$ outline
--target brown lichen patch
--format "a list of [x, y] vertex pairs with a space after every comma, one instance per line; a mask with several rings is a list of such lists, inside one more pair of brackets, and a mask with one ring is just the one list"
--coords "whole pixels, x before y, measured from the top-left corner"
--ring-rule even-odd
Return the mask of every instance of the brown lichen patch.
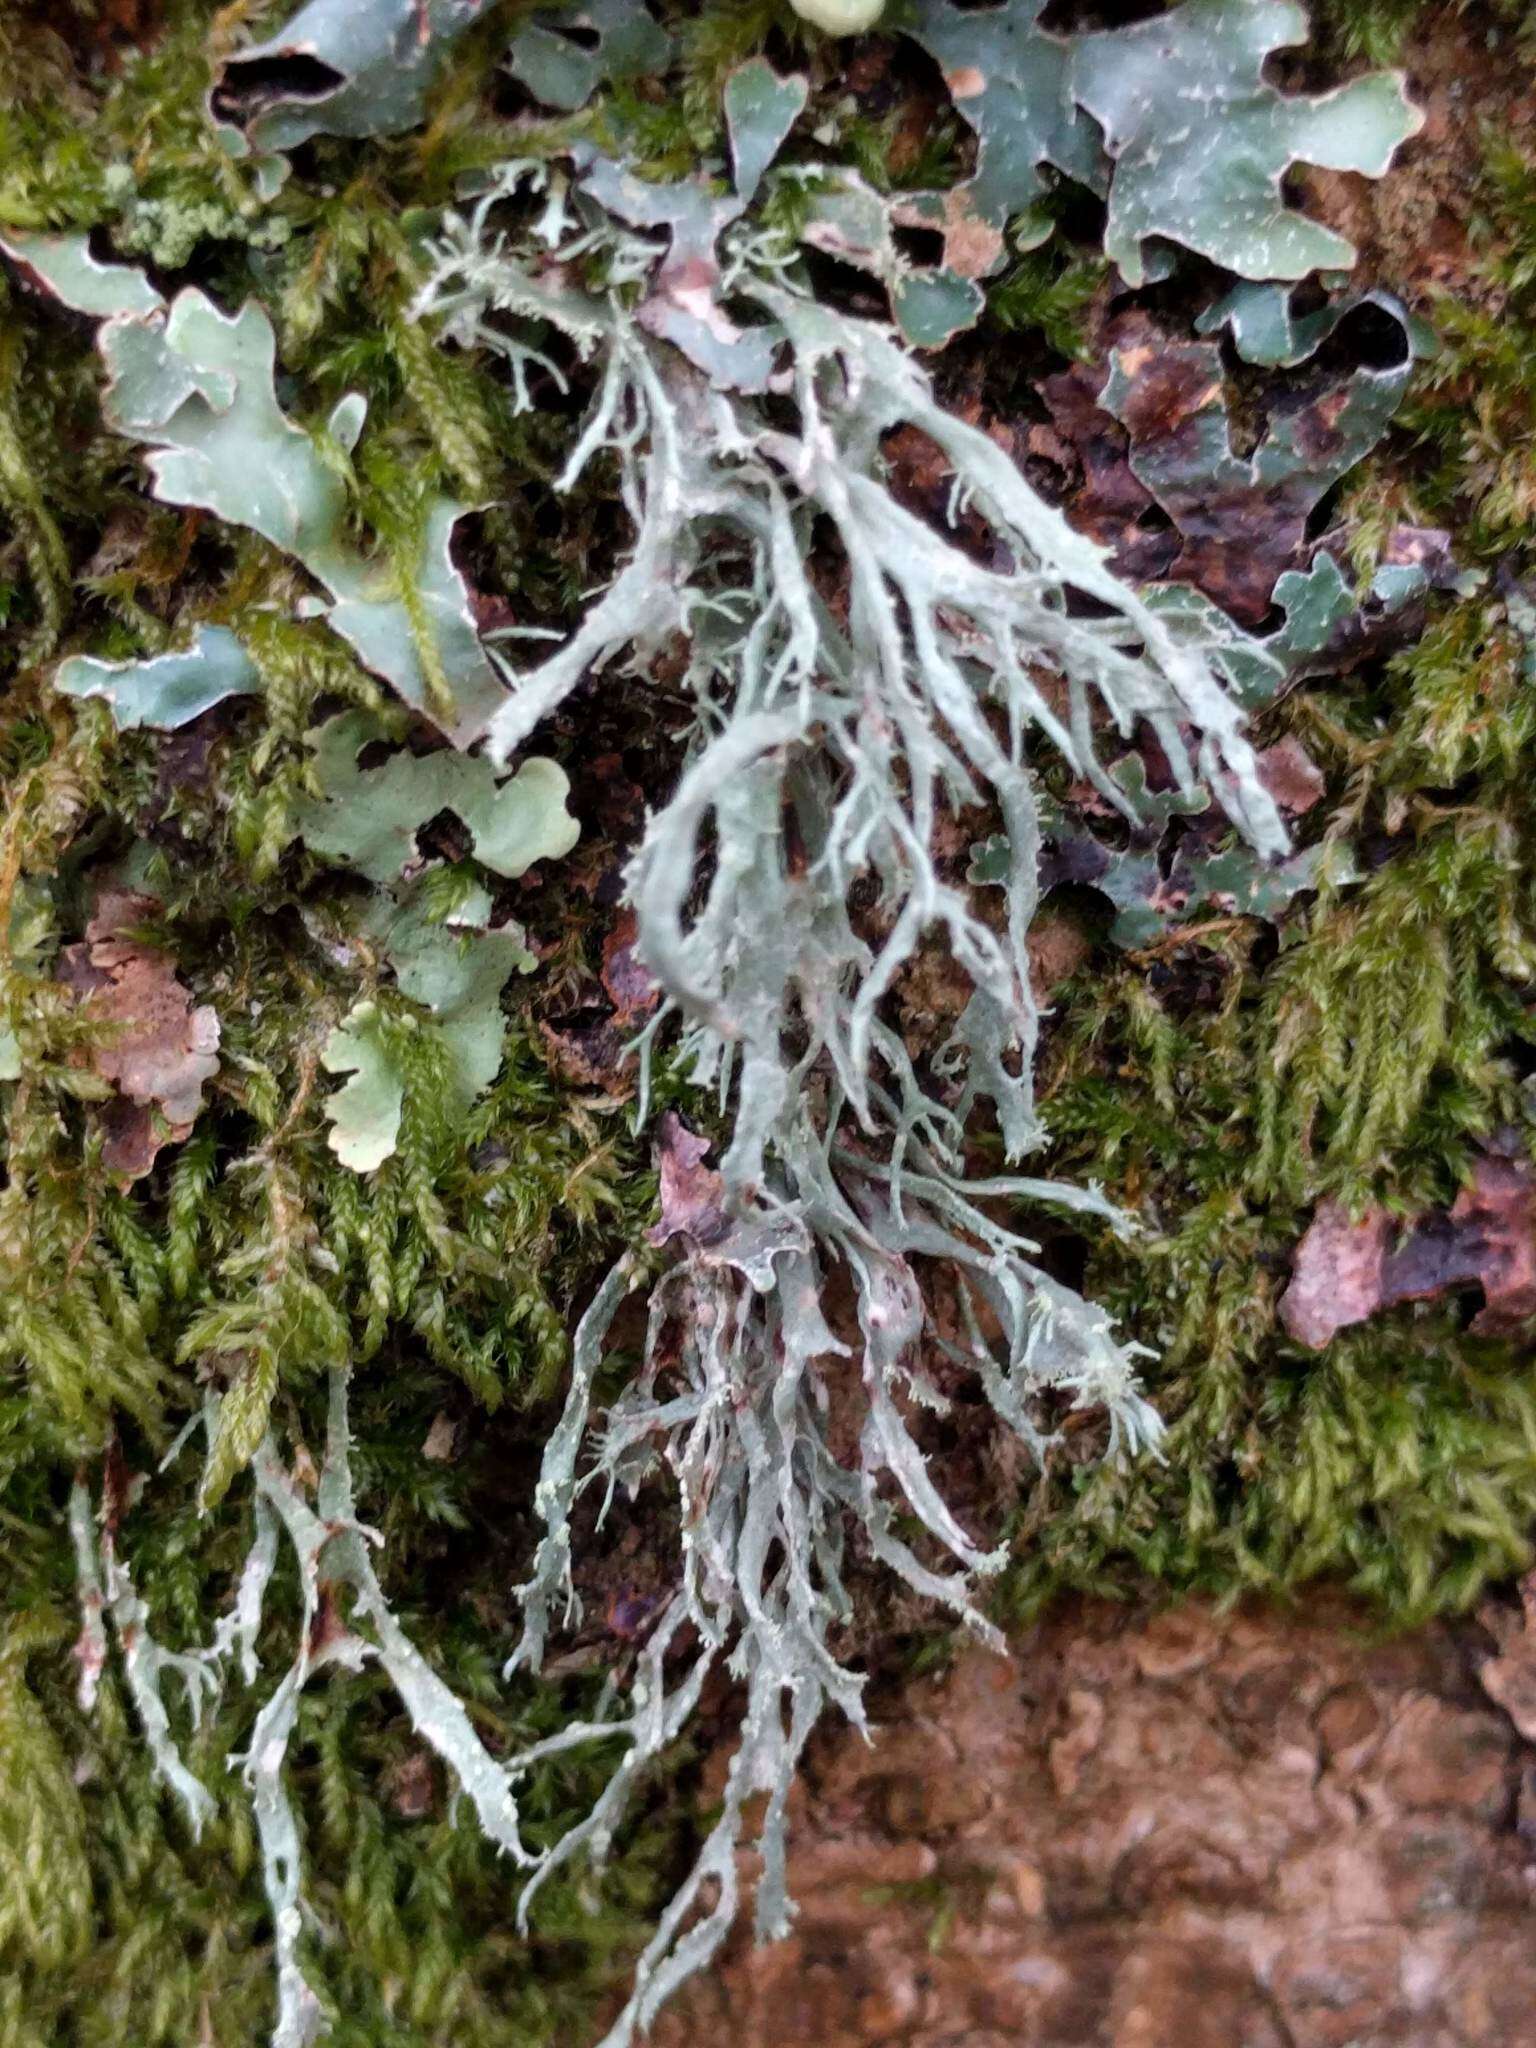
[[968, 1652], [945, 1676], [914, 1682], [876, 1708], [874, 1745], [842, 1731], [826, 1737], [798, 1799], [790, 1876], [802, 1911], [788, 1942], [755, 1950], [739, 1935], [723, 1968], [689, 1990], [655, 2028], [655, 2048], [686, 2048], [725, 2029], [737, 2048], [1117, 2048], [1497, 2048], [1526, 2037], [1536, 2000], [1536, 1927], [1527, 1847], [1513, 1823], [1526, 1748], [1477, 1686], [1484, 1639], [1472, 1625], [1438, 1625], [1406, 1640], [1373, 1643], [1344, 1603], [1322, 1600], [1304, 1617], [1194, 1605], [1160, 1614], [1075, 1603], [1017, 1641], [1009, 1659]]
[[59, 975], [91, 1017], [106, 1027], [101, 1042], [92, 1049], [91, 1065], [118, 1093], [103, 1107], [103, 1161], [108, 1171], [132, 1180], [148, 1172], [162, 1145], [184, 1141], [202, 1107], [204, 1085], [218, 1073], [219, 1020], [212, 1006], [195, 1007], [168, 953], [132, 938], [132, 929], [161, 908], [155, 899], [118, 889], [107, 889], [100, 896], [82, 942], [63, 949]]
[[1519, 1333], [1536, 1317], [1536, 1175], [1519, 1136], [1501, 1132], [1475, 1162], [1470, 1178], [1449, 1209], [1430, 1210], [1401, 1226], [1379, 1206], [1354, 1217], [1336, 1200], [1321, 1201], [1296, 1250], [1291, 1283], [1278, 1308], [1282, 1323], [1298, 1343], [1323, 1348], [1339, 1330], [1365, 1320], [1384, 1307], [1481, 1287], [1485, 1302], [1470, 1326], [1475, 1333], [1493, 1336]]
[[970, 191], [962, 185], [944, 193], [942, 217], [936, 223], [922, 208], [898, 203], [893, 209], [894, 218], [903, 225], [917, 228], [937, 226], [943, 237], [943, 268], [962, 278], [986, 278], [1000, 267], [1006, 255], [1006, 242], [999, 226], [975, 212]]

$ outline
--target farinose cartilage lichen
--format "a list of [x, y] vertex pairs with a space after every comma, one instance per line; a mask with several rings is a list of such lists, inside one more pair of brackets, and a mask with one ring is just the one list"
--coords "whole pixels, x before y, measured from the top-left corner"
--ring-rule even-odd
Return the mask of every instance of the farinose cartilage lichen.
[[[271, 2048], [305, 2048], [325, 2031], [325, 2013], [304, 1972], [300, 1950], [305, 1929], [301, 1836], [285, 1777], [301, 1694], [311, 1678], [333, 1664], [357, 1672], [372, 1658], [382, 1665], [417, 1735], [451, 1767], [484, 1832], [521, 1867], [538, 1860], [522, 1841], [514, 1784], [517, 1770], [493, 1756], [477, 1734], [465, 1706], [415, 1648], [389, 1608], [369, 1554], [382, 1538], [358, 1519], [353, 1497], [346, 1370], [331, 1372], [326, 1454], [312, 1502], [267, 1437], [254, 1456], [255, 1536], [231, 1606], [206, 1649], [190, 1654], [166, 1652], [148, 1634], [146, 1609], [116, 1551], [112, 1527], [122, 1503], [103, 1501], [101, 1537], [94, 1532], [88, 1493], [77, 1483], [70, 1501], [70, 1522], [78, 1559], [83, 1617], [82, 1691], [91, 1686], [105, 1656], [108, 1620], [121, 1653], [132, 1699], [158, 1772], [180, 1801], [195, 1833], [212, 1816], [213, 1799], [183, 1761], [170, 1731], [163, 1683], [175, 1675], [188, 1693], [195, 1722], [234, 1658], [248, 1685], [258, 1678], [256, 1643], [268, 1587], [279, 1562], [279, 1536], [286, 1536], [298, 1574], [303, 1611], [294, 1658], [255, 1717], [242, 1765], [252, 1801], [273, 1928], [278, 2000]], [[352, 1595], [351, 1615], [343, 1615], [338, 1596], [343, 1588]], [[217, 1402], [206, 1415], [210, 1441], [217, 1430]]]
[[[717, 1662], [745, 1684], [740, 1738], [717, 1823], [640, 1961], [633, 1994], [607, 2039], [618, 2048], [719, 1945], [737, 1910], [736, 1855], [750, 1798], [764, 1792], [755, 1918], [763, 1936], [786, 1929], [784, 1807], [802, 1746], [828, 1704], [861, 1721], [860, 1680], [833, 1647], [850, 1607], [840, 1567], [847, 1524], [910, 1586], [988, 1634], [973, 1601], [974, 1577], [1002, 1564], [963, 1529], [930, 1479], [909, 1410], [946, 1405], [919, 1362], [926, 1344], [971, 1367], [1000, 1417], [1037, 1451], [1045, 1437], [1031, 1404], [1047, 1388], [1108, 1414], [1110, 1452], [1155, 1447], [1160, 1428], [1105, 1317], [1034, 1264], [1035, 1245], [992, 1211], [1024, 1200], [1101, 1208], [1095, 1194], [1013, 1175], [974, 1181], [966, 1163], [970, 1111], [990, 1107], [1014, 1160], [1037, 1139], [1030, 1080], [1037, 1022], [1027, 954], [1039, 838], [1028, 740], [1040, 732], [1114, 805], [1126, 799], [1097, 761], [1095, 726], [1152, 726], [1183, 788], [1204, 779], [1263, 853], [1285, 840], [1217, 666], [1242, 638], [1209, 613], [1187, 639], [1119, 582], [985, 435], [947, 413], [891, 330], [818, 304], [775, 239], [740, 228], [711, 284], [686, 299], [632, 221], [697, 235], [703, 189], [650, 187], [598, 159], [580, 189], [547, 197], [540, 259], [512, 255], [494, 209], [517, 198], [525, 167], [511, 166], [469, 219], [449, 223], [420, 311], [444, 310], [451, 337], [510, 355], [522, 403], [555, 329], [591, 364], [597, 392], [561, 485], [607, 451], [635, 531], [629, 557], [566, 643], [531, 669], [503, 660], [513, 694], [488, 724], [489, 751], [503, 761], [586, 676], [684, 641], [695, 717], [691, 754], [674, 796], [654, 814], [627, 876], [641, 955], [663, 995], [643, 1052], [673, 1023], [695, 1082], [715, 1091], [732, 1127], [717, 1177], [680, 1125], [665, 1136], [681, 1190], [661, 1229], [689, 1247], [652, 1292], [644, 1369], [608, 1412], [583, 1471], [593, 1380], [630, 1273], [620, 1265], [582, 1322], [568, 1407], [547, 1448], [537, 1499], [547, 1532], [523, 1595], [527, 1625], [513, 1664], [534, 1667], [572, 1604], [569, 1510], [585, 1485], [632, 1488], [663, 1466], [680, 1495], [681, 1581], [655, 1621], [624, 1708], [556, 1735], [524, 1761], [622, 1733], [627, 1747], [602, 1797], [529, 1882], [524, 1913], [545, 1875], [582, 1850], [601, 1857], [641, 1773], [684, 1728]], [[989, 563], [900, 506], [883, 479], [881, 437], [905, 424], [936, 441], [994, 541]], [[885, 1017], [883, 1005], [926, 934], [938, 928], [973, 989], [950, 1042], [922, 1075]], [[1001, 933], [938, 873], [934, 847], [941, 812], [988, 801], [1002, 814], [1010, 853]], [[834, 1453], [824, 1374], [858, 1371], [866, 1410], [855, 1465]], [[941, 1261], [958, 1277], [962, 1335], [935, 1332], [918, 1282], [918, 1260]], [[813, 579], [812, 550], [835, 553], [848, 579], [847, 619], [835, 616]], [[859, 1352], [832, 1328], [829, 1279], [852, 1280]], [[708, 201], [704, 275], [730, 208]], [[897, 1531], [902, 1514], [924, 1531], [916, 1547]], [[855, 908], [861, 879], [875, 880], [875, 902]]]

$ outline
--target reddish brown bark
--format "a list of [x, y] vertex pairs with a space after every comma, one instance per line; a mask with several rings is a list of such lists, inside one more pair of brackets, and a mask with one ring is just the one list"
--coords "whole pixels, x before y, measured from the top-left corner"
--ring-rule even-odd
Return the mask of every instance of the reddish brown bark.
[[945, 1678], [916, 1682], [882, 1707], [872, 1748], [846, 1732], [825, 1743], [800, 1797], [791, 1877], [802, 1913], [789, 1941], [756, 1951], [739, 1935], [725, 1967], [691, 1989], [656, 2027], [656, 2048], [728, 2039], [743, 2048], [1321, 2048], [1516, 2048], [1536, 2026], [1536, 1867], [1522, 1825], [1528, 1747], [1486, 1692], [1515, 1695], [1526, 1648], [1520, 1615], [1509, 1610], [1497, 1661], [1490, 1632], [1473, 1624], [1440, 1625], [1396, 1643], [1370, 1642], [1363, 1616], [1326, 1601], [1303, 1616], [1190, 1608], [1159, 1616], [1103, 1607], [1071, 1607], [1018, 1642], [1010, 1660], [969, 1652]]

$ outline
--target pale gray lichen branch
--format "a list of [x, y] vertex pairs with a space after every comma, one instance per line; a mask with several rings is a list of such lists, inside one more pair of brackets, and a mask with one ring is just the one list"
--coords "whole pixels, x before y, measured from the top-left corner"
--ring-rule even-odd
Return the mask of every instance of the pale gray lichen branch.
[[[1217, 613], [1170, 619], [1123, 585], [985, 434], [943, 411], [923, 370], [887, 329], [813, 300], [780, 249], [742, 228], [700, 302], [701, 228], [741, 211], [684, 188], [652, 188], [599, 163], [574, 195], [571, 238], [525, 269], [493, 226], [493, 194], [445, 235], [420, 311], [444, 307], [455, 339], [506, 348], [506, 319], [561, 332], [592, 367], [596, 396], [562, 480], [568, 488], [600, 451], [615, 461], [634, 542], [567, 642], [530, 668], [501, 663], [513, 692], [487, 725], [487, 751], [502, 761], [589, 676], [683, 648], [695, 717], [690, 760], [627, 872], [641, 954], [664, 998], [644, 1055], [671, 1022], [697, 1082], [715, 1089], [732, 1125], [718, 1175], [702, 1167], [703, 1146], [672, 1127], [698, 1198], [662, 1223], [687, 1249], [653, 1289], [642, 1371], [593, 1428], [592, 1387], [633, 1268], [616, 1268], [579, 1327], [568, 1405], [548, 1444], [536, 1502], [547, 1529], [523, 1595], [526, 1629], [512, 1664], [538, 1667], [551, 1628], [572, 1618], [571, 1514], [581, 1491], [670, 1479], [682, 1528], [678, 1586], [655, 1620], [623, 1704], [524, 1753], [522, 1768], [587, 1741], [622, 1739], [622, 1757], [590, 1814], [555, 1847], [523, 1897], [578, 1852], [601, 1858], [642, 1775], [686, 1726], [710, 1672], [723, 1662], [745, 1688], [740, 1739], [715, 1827], [639, 1962], [633, 1991], [604, 2048], [621, 2048], [723, 1940], [737, 1907], [735, 1860], [753, 1795], [769, 1795], [757, 1829], [759, 1934], [786, 1929], [784, 1804], [805, 1739], [828, 1705], [862, 1725], [861, 1682], [834, 1647], [851, 1610], [842, 1563], [850, 1526], [901, 1580], [992, 1641], [974, 1587], [1004, 1559], [965, 1530], [929, 1472], [912, 1416], [946, 1404], [921, 1364], [924, 1350], [974, 1371], [998, 1416], [1038, 1453], [1050, 1439], [1040, 1397], [1106, 1412], [1110, 1453], [1155, 1448], [1161, 1426], [1106, 1315], [1040, 1270], [1032, 1241], [1000, 1216], [1039, 1201], [1109, 1213], [1097, 1195], [1011, 1174], [974, 1180], [965, 1155], [972, 1110], [995, 1113], [1011, 1160], [1038, 1140], [1030, 1081], [1037, 1025], [1027, 952], [1040, 838], [1031, 747], [1042, 738], [1121, 810], [1128, 799], [1098, 763], [1098, 733], [1151, 727], [1184, 790], [1206, 782], [1261, 852], [1280, 852], [1285, 837], [1219, 668], [1245, 639]], [[888, 1000], [929, 933], [939, 932], [972, 991], [948, 1044], [922, 1073], [886, 1015]], [[934, 853], [945, 813], [989, 801], [1001, 814], [1009, 850], [1006, 919], [994, 930]], [[894, 427], [916, 427], [941, 448], [984, 540], [925, 523], [891, 495], [881, 445]], [[688, 305], [671, 304], [667, 256], [603, 212], [693, 237]], [[831, 1443], [829, 1382], [858, 1373], [864, 1421], [852, 1461]], [[959, 1335], [934, 1330], [918, 1279], [919, 1261], [942, 1263], [958, 1284]], [[827, 1304], [834, 1274], [851, 1282], [858, 1341], [834, 1331]], [[847, 606], [835, 613], [811, 559], [841, 566]], [[916, 1547], [897, 1531], [903, 1513], [924, 1531]]]
[[[371, 1658], [381, 1664], [418, 1736], [451, 1768], [486, 1834], [522, 1868], [537, 1860], [521, 1839], [513, 1770], [485, 1748], [464, 1705], [422, 1656], [389, 1608], [372, 1560], [379, 1536], [358, 1519], [354, 1502], [346, 1371], [331, 1374], [326, 1452], [313, 1503], [268, 1436], [251, 1464], [256, 1488], [254, 1537], [228, 1613], [219, 1620], [208, 1648], [189, 1653], [167, 1652], [145, 1628], [147, 1612], [118, 1553], [111, 1517], [98, 1534], [85, 1485], [77, 1482], [69, 1505], [83, 1620], [80, 1653], [83, 1704], [91, 1705], [111, 1623], [129, 1691], [157, 1772], [179, 1798], [196, 1833], [215, 1810], [213, 1797], [187, 1766], [173, 1734], [163, 1686], [168, 1676], [180, 1678], [191, 1704], [194, 1729], [205, 1705], [220, 1692], [228, 1660], [235, 1657], [248, 1684], [258, 1677], [257, 1647], [266, 1597], [285, 1538], [298, 1574], [302, 1613], [293, 1660], [257, 1714], [241, 1764], [250, 1791], [273, 1930], [278, 2005], [271, 2048], [307, 2048], [327, 2030], [324, 2010], [303, 1969], [302, 1945], [306, 1927], [301, 1833], [287, 1786], [288, 1758], [304, 1689], [313, 1675], [332, 1665], [358, 1671]], [[218, 1426], [218, 1401], [210, 1398], [202, 1419], [210, 1441]]]
[[104, 1508], [98, 1525], [84, 1481], [77, 1480], [71, 1491], [69, 1517], [82, 1613], [82, 1635], [78, 1653], [82, 1671], [81, 1703], [87, 1710], [95, 1704], [97, 1682], [106, 1657], [108, 1622], [121, 1657], [124, 1679], [157, 1776], [167, 1785], [181, 1805], [195, 1838], [217, 1810], [213, 1797], [185, 1762], [172, 1732], [166, 1683], [171, 1677], [180, 1681], [195, 1730], [219, 1683], [207, 1654], [166, 1651], [148, 1631], [148, 1608], [136, 1590], [126, 1564], [118, 1557], [113, 1515]]
[[[535, 1861], [521, 1837], [511, 1772], [482, 1743], [463, 1704], [417, 1650], [388, 1607], [370, 1554], [379, 1537], [358, 1520], [354, 1506], [346, 1371], [331, 1374], [327, 1445], [314, 1508], [268, 1438], [252, 1463], [258, 1496], [258, 1540], [274, 1523], [286, 1536], [297, 1565], [304, 1610], [295, 1659], [256, 1719], [245, 1759], [276, 1935], [279, 2011], [272, 2048], [304, 2048], [322, 2032], [322, 2009], [302, 1970], [298, 1947], [303, 1928], [301, 1843], [285, 1780], [286, 1759], [303, 1690], [312, 1674], [331, 1663], [357, 1669], [372, 1657], [383, 1667], [418, 1735], [454, 1772], [486, 1835], [522, 1866]], [[342, 1597], [351, 1594], [351, 1615], [343, 1616]]]

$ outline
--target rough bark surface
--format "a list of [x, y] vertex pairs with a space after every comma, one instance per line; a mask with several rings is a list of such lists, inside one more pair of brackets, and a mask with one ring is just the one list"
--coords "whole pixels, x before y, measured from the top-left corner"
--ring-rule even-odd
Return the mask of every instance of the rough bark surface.
[[[787, 1943], [755, 1951], [739, 1936], [726, 1969], [693, 1989], [656, 2029], [655, 2048], [727, 2039], [740, 2048], [1430, 2048], [1509, 2048], [1530, 2038], [1536, 2003], [1536, 1854], [1530, 1842], [1527, 1744], [1483, 1689], [1490, 1634], [1476, 1624], [1439, 1625], [1398, 1641], [1371, 1640], [1359, 1611], [1322, 1601], [1304, 1615], [1191, 1606], [1162, 1613], [1073, 1604], [1018, 1641], [1008, 1660], [977, 1652], [887, 1701], [873, 1747], [848, 1734], [823, 1746], [801, 1795], [790, 1875], [801, 1918]], [[1491, 1615], [1505, 1680], [1527, 1655], [1516, 1614]]]

